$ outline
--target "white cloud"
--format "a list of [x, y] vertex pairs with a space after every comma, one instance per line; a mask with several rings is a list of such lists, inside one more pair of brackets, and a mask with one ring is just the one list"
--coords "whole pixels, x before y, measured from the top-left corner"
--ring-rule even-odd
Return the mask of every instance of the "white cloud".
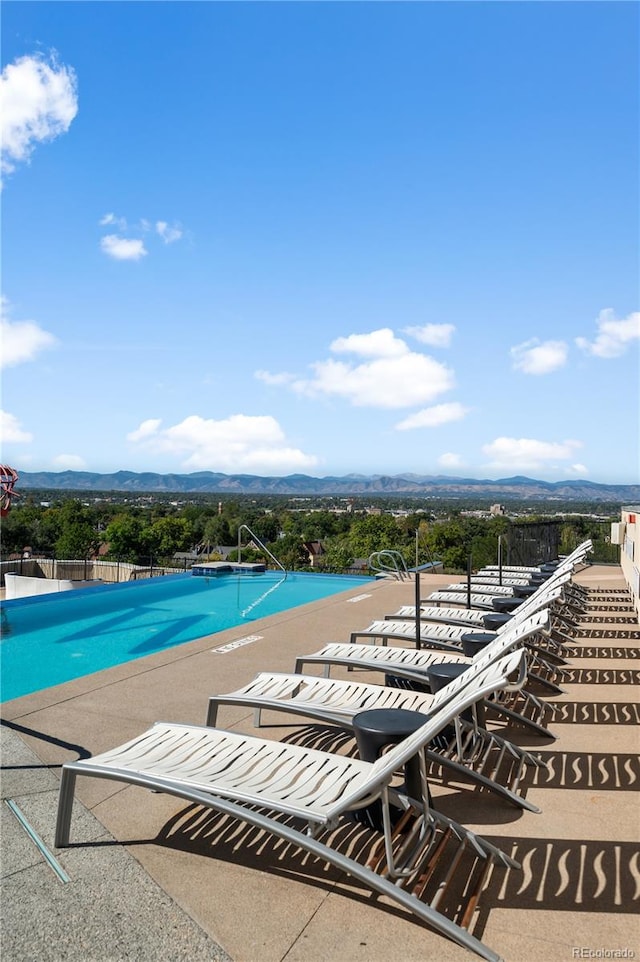
[[33, 321], [11, 321], [6, 315], [8, 308], [8, 301], [3, 296], [0, 301], [0, 366], [4, 368], [33, 360], [38, 352], [53, 347], [57, 342], [54, 336], [41, 328]]
[[413, 337], [420, 342], [430, 346], [439, 347], [449, 347], [455, 330], [455, 326], [451, 324], [427, 324], [423, 326], [414, 326], [403, 329], [403, 333]]
[[141, 423], [139, 427], [134, 431], [130, 432], [127, 436], [127, 441], [135, 442], [147, 439], [156, 434], [157, 434], [161, 424], [161, 419], [148, 419]]
[[511, 348], [510, 353], [513, 359], [513, 368], [529, 375], [544, 375], [563, 367], [566, 362], [568, 354], [568, 347], [566, 343], [561, 341], [552, 341], [540, 342], [536, 337]]
[[356, 407], [368, 407], [390, 409], [409, 407], [427, 403], [454, 386], [453, 371], [428, 356], [411, 352], [401, 356], [376, 359], [356, 366], [330, 360], [313, 364], [315, 379], [295, 381], [294, 388], [298, 393], [310, 396], [324, 395], [343, 397]]
[[144, 241], [141, 237], [126, 237], [125, 234], [148, 234], [152, 230], [164, 241], [165, 245], [174, 243], [184, 235], [182, 229], [177, 225], [171, 226], [167, 221], [159, 220], [154, 225], [147, 219], [143, 218], [133, 225], [129, 225], [126, 218], [118, 216], [112, 212], [108, 212], [101, 217], [99, 223], [100, 227], [111, 227], [116, 229], [119, 233], [110, 233], [101, 238], [100, 244], [102, 251], [110, 257], [117, 260], [132, 260], [136, 261], [147, 255], [148, 251]]
[[549, 442], [532, 439], [501, 437], [482, 447], [483, 452], [490, 460], [489, 468], [511, 472], [516, 471], [556, 468], [560, 465], [566, 470], [565, 466], [559, 463], [571, 460], [575, 455], [576, 451], [582, 447], [582, 442], [575, 440], [567, 440], [560, 442]]
[[56, 56], [53, 52], [47, 60], [41, 56], [24, 56], [5, 66], [0, 79], [1, 123], [0, 138], [2, 145], [2, 172], [9, 173], [14, 171], [17, 163], [28, 161], [36, 145], [53, 139], [68, 130], [78, 110], [77, 86], [76, 75], [72, 68], [59, 64]]
[[433, 406], [419, 411], [412, 414], [396, 425], [396, 430], [408, 430], [418, 428], [426, 428], [437, 427], [447, 423], [463, 419], [470, 410], [458, 402], [453, 402]]
[[71, 454], [60, 454], [53, 458], [52, 462], [55, 468], [61, 470], [84, 470], [86, 467], [86, 463], [82, 457]]
[[586, 476], [589, 472], [587, 467], [580, 463], [576, 463], [569, 466], [569, 472], [574, 475], [581, 478]]
[[30, 433], [25, 431], [16, 417], [8, 412], [0, 411], [0, 437], [3, 443], [28, 443], [32, 441], [34, 437]]
[[136, 261], [147, 255], [147, 251], [142, 240], [138, 239], [127, 239], [114, 234], [110, 234], [102, 238], [100, 244], [101, 248], [105, 254], [114, 259], [119, 260], [132, 260]]
[[106, 214], [100, 219], [99, 224], [101, 226], [116, 226], [118, 230], [122, 232], [127, 230], [127, 222], [125, 218], [119, 217], [112, 212]]
[[156, 221], [156, 231], [166, 244], [173, 243], [182, 237], [182, 231], [178, 226], [171, 227], [166, 221]]
[[365, 334], [356, 334], [338, 338], [332, 342], [329, 349], [336, 353], [354, 353], [364, 357], [396, 357], [407, 354], [409, 350], [405, 342], [395, 336], [392, 330], [385, 328]]
[[447, 452], [438, 457], [438, 464], [444, 468], [450, 469], [453, 468], [459, 468], [464, 466], [464, 461], [460, 455], [452, 452]]
[[280, 386], [289, 384], [296, 380], [295, 375], [284, 372], [277, 374], [271, 374], [270, 372], [263, 370], [257, 370], [254, 374], [255, 378], [270, 386]]
[[128, 440], [142, 443], [144, 447], [154, 452], [181, 459], [182, 466], [189, 470], [210, 470], [228, 473], [249, 472], [286, 473], [315, 467], [319, 463], [317, 458], [289, 445], [280, 424], [271, 416], [252, 416], [237, 414], [221, 420], [207, 419], [194, 415], [171, 427], [160, 430], [161, 421], [154, 419], [148, 420], [128, 435]]
[[[405, 342], [388, 329], [381, 329], [371, 333], [338, 338], [329, 346], [335, 353], [350, 353], [358, 355], [364, 359], [361, 363], [331, 359], [310, 364], [314, 376], [310, 378], [297, 378], [292, 381], [289, 375], [281, 378], [281, 383], [289, 383], [296, 393], [312, 397], [322, 396], [343, 398], [355, 406], [391, 409], [424, 405], [455, 385], [453, 371], [427, 355], [411, 351]], [[280, 376], [261, 372], [261, 378], [275, 384]]]
[[640, 312], [633, 312], [623, 319], [617, 319], [613, 309], [608, 308], [601, 311], [596, 321], [597, 333], [594, 341], [591, 342], [582, 337], [575, 338], [577, 346], [587, 353], [602, 358], [614, 358], [623, 354], [632, 341], [640, 339]]

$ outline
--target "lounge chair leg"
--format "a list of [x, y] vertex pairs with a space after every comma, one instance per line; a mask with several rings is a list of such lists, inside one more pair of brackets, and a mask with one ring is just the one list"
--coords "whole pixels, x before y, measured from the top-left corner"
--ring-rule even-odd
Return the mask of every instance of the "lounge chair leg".
[[69, 844], [70, 824], [75, 790], [76, 772], [63, 766], [62, 771], [56, 827], [55, 839], [54, 843], [56, 847], [60, 848], [65, 847]]
[[218, 704], [215, 698], [211, 697], [209, 700], [208, 707], [206, 722], [206, 727], [215, 727], [217, 719]]

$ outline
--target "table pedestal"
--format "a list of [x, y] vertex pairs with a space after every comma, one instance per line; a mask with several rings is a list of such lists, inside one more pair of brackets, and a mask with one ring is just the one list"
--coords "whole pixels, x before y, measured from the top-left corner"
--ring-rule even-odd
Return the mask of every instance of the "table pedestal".
[[[361, 759], [372, 762], [379, 757], [383, 748], [389, 745], [397, 744], [427, 722], [427, 716], [419, 712], [400, 709], [375, 709], [358, 713], [353, 720], [354, 731]], [[405, 763], [404, 770], [406, 794], [417, 801], [422, 800], [422, 794], [419, 759], [415, 756]], [[357, 814], [359, 820], [371, 825], [382, 831], [382, 805], [379, 800]], [[396, 820], [403, 812], [392, 808], [392, 820]], [[431, 806], [431, 798], [429, 793], [428, 800]]]
[[[444, 663], [433, 665], [428, 669], [427, 674], [432, 692], [434, 693], [442, 689], [453, 680], [457, 678], [467, 670], [469, 666], [463, 663], [453, 662], [444, 662]], [[475, 716], [479, 725], [484, 726], [484, 710], [482, 704], [478, 703], [475, 708]], [[473, 705], [461, 712], [461, 717], [473, 724], [474, 716]], [[450, 726], [450, 732], [453, 732], [453, 726]]]

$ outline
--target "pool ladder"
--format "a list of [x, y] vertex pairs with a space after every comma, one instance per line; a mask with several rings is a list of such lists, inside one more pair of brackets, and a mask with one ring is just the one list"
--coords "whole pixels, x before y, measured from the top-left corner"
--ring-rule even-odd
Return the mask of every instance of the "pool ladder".
[[390, 575], [400, 581], [410, 580], [412, 575], [421, 571], [431, 571], [443, 568], [443, 562], [431, 559], [427, 563], [419, 564], [409, 569], [401, 552], [389, 549], [384, 549], [373, 553], [368, 560], [368, 566], [374, 571], [385, 577]]
[[279, 569], [283, 572], [286, 580], [287, 572], [281, 563], [266, 546], [256, 534], [251, 530], [249, 526], [243, 523], [238, 529], [238, 561], [241, 562], [242, 540], [242, 532], [245, 531], [250, 537], [254, 545], [263, 551]]
[[384, 549], [371, 554], [367, 562], [370, 569], [386, 577], [390, 575], [400, 581], [408, 580], [410, 576], [404, 557], [400, 552], [389, 549]]

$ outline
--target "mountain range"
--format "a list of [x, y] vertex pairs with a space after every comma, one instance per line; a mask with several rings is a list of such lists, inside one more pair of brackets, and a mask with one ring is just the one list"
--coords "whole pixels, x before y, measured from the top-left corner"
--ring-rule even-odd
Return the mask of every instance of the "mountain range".
[[267, 477], [245, 474], [225, 474], [205, 471], [187, 474], [166, 474], [123, 471], [107, 474], [78, 471], [57, 472], [21, 472], [15, 489], [49, 489], [75, 491], [113, 491], [137, 493], [192, 493], [300, 495], [380, 496], [387, 495], [405, 495], [443, 497], [512, 498], [575, 501], [593, 501], [628, 504], [640, 502], [640, 485], [602, 484], [584, 480], [549, 482], [518, 476], [495, 480], [409, 474], [368, 476], [351, 474], [340, 477], [314, 477], [298, 474], [281, 477]]

